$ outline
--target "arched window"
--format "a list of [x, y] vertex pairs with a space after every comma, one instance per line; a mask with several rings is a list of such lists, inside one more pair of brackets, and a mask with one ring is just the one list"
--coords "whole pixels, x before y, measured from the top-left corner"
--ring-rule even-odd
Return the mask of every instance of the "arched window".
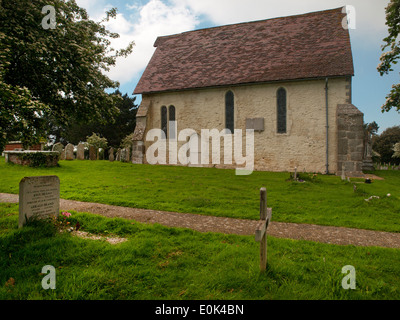
[[169, 105], [169, 135], [170, 139], [175, 139], [176, 123], [175, 108], [172, 104], [170, 107]]
[[230, 132], [230, 133], [234, 134], [234, 95], [232, 91], [228, 91], [225, 96], [225, 128], [231, 131]]
[[279, 88], [277, 92], [277, 131], [278, 133], [283, 134], [287, 132], [287, 94], [285, 89], [283, 88]]
[[162, 106], [161, 109], [161, 128], [163, 132], [164, 130], [165, 136], [166, 139], [167, 137], [167, 119], [167, 108], [166, 106]]

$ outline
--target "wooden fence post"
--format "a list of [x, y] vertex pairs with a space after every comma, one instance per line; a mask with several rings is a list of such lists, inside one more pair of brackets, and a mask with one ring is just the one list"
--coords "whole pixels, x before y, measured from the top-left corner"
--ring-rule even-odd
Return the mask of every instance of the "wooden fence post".
[[272, 215], [272, 209], [267, 207], [267, 196], [265, 188], [260, 188], [260, 220], [257, 226], [255, 237], [255, 241], [260, 242], [260, 270], [265, 272], [267, 264], [267, 231], [268, 225]]

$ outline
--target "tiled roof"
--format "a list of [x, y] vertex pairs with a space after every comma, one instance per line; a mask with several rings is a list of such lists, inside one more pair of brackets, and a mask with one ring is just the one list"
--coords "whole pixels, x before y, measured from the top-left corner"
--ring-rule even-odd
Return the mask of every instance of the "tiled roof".
[[154, 45], [156, 49], [135, 90], [135, 94], [243, 84], [278, 81], [353, 75], [354, 71], [349, 32], [341, 26], [345, 16], [341, 8], [330, 10], [279, 18], [197, 30], [169, 36], [158, 37]]

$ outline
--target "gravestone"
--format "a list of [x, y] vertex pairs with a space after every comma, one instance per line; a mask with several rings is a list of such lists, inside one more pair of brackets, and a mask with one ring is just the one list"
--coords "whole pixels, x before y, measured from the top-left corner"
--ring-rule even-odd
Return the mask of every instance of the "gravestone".
[[111, 147], [109, 150], [109, 161], [113, 162], [114, 160], [114, 148]]
[[121, 161], [121, 150], [119, 147], [116, 154], [116, 161]]
[[56, 151], [60, 153], [63, 151], [64, 147], [62, 143], [57, 143], [53, 145], [52, 150], [52, 151]]
[[127, 160], [127, 153], [126, 148], [125, 148], [121, 150], [120, 155], [120, 161], [122, 162], [126, 162]]
[[59, 212], [60, 192], [60, 179], [56, 176], [37, 176], [35, 177], [26, 177], [21, 180], [19, 186], [19, 228], [23, 227], [29, 219], [39, 219], [46, 218], [52, 215], [58, 217]]
[[96, 148], [93, 146], [89, 146], [89, 159], [91, 160], [95, 160], [97, 159]]
[[64, 149], [63, 149], [60, 154], [60, 160], [65, 160], [66, 158], [66, 153]]
[[74, 145], [73, 145], [69, 143], [69, 145], [68, 143], [65, 149], [65, 160], [74, 160]]
[[84, 156], [85, 146], [83, 143], [79, 143], [77, 147], [77, 154], [76, 159], [79, 160], [84, 160]]

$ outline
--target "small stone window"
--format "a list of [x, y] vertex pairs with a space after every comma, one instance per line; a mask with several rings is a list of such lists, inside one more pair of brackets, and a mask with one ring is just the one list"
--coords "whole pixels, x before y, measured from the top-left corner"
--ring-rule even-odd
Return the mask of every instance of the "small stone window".
[[175, 139], [176, 125], [176, 111], [174, 106], [172, 105], [170, 106], [169, 107], [169, 135], [170, 139]]
[[167, 118], [168, 114], [167, 113], [167, 108], [166, 106], [162, 106], [161, 109], [161, 129], [165, 134], [165, 138], [167, 138], [167, 128], [168, 122]]
[[277, 132], [280, 134], [285, 134], [287, 131], [287, 94], [285, 89], [284, 88], [280, 88], [277, 92]]
[[225, 96], [225, 128], [231, 132], [226, 132], [229, 133], [234, 133], [234, 95], [232, 91], [228, 91]]

